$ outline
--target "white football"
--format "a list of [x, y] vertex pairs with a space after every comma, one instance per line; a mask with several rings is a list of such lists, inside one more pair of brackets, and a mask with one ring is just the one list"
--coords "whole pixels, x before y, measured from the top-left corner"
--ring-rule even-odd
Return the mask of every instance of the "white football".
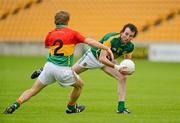
[[128, 59], [123, 59], [125, 60], [121, 61], [120, 65], [120, 69], [123, 68], [127, 68], [128, 73], [131, 74], [135, 71], [135, 64], [132, 60]]

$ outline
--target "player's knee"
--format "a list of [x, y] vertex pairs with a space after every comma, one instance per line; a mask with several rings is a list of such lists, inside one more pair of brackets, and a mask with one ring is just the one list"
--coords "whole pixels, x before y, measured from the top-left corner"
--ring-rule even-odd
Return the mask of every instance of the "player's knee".
[[119, 74], [118, 76], [118, 80], [121, 81], [127, 80], [126, 79], [127, 77], [125, 75]]
[[79, 87], [82, 88], [83, 88], [84, 84], [85, 83], [81, 80], [80, 82], [79, 80]]
[[76, 82], [75, 87], [81, 89], [83, 88], [84, 84], [85, 83], [81, 80], [80, 80]]

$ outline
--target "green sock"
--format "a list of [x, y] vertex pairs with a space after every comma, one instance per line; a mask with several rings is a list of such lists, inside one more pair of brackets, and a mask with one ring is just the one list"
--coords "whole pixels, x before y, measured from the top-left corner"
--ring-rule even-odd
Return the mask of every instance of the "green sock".
[[16, 102], [12, 105], [14, 105], [16, 109], [20, 107], [20, 103]]
[[118, 104], [118, 111], [123, 111], [125, 108], [125, 102], [123, 101], [119, 101]]
[[67, 105], [68, 109], [72, 110], [76, 110], [76, 105], [72, 106], [71, 105]]

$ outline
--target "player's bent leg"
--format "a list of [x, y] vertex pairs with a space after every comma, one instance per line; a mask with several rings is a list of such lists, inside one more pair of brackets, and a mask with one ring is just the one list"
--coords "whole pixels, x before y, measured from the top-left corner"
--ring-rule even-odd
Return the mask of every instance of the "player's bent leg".
[[81, 93], [83, 86], [84, 85], [82, 80], [78, 80], [75, 84], [71, 85], [74, 87], [70, 95], [70, 100], [67, 106], [66, 113], [70, 114], [73, 113], [78, 113], [82, 112], [85, 108], [86, 107], [82, 105], [78, 105], [76, 104], [77, 100], [79, 97]]
[[77, 63], [73, 65], [72, 68], [77, 74], [79, 74], [89, 69], [87, 68], [85, 68], [81, 66]]
[[28, 100], [33, 96], [34, 96], [43, 89], [46, 85], [42, 84], [40, 80], [38, 79], [37, 79], [33, 86], [29, 89], [28, 89], [22, 93], [20, 97], [18, 98], [16, 102], [7, 107], [3, 113], [6, 114], [12, 114], [14, 111], [20, 107], [20, 105]]
[[34, 96], [43, 89], [46, 85], [42, 84], [42, 82], [38, 79], [37, 79], [33, 86], [29, 89], [28, 89], [22, 93], [18, 100], [21, 100], [22, 103], [26, 102], [28, 100], [33, 96]]
[[76, 102], [80, 95], [83, 88], [84, 84], [82, 80], [79, 80], [71, 86], [75, 87], [73, 89], [73, 90], [70, 95], [70, 101], [69, 102], [71, 103]]
[[122, 74], [116, 70], [110, 67], [105, 66], [107, 67], [102, 68], [102, 70], [111, 76], [117, 79], [118, 81], [118, 99], [119, 97], [118, 102], [118, 109], [117, 111], [118, 113], [127, 114], [131, 112], [126, 109], [128, 108], [125, 108], [125, 104], [126, 88], [126, 76]]
[[122, 74], [113, 68], [106, 66], [101, 69], [106, 73], [119, 81], [123, 81], [121, 80], [126, 79], [126, 76]]

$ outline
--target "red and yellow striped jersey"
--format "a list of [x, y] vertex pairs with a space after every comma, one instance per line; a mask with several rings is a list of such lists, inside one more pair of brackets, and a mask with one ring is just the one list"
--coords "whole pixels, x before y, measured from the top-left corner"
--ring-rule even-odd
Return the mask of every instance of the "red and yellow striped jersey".
[[49, 61], [60, 66], [71, 66], [73, 62], [73, 56], [75, 45], [79, 43], [83, 43], [85, 39], [86, 38], [79, 33], [78, 32], [66, 27], [65, 25], [57, 25], [57, 28], [48, 33], [45, 40], [45, 47], [49, 47], [48, 61]]

